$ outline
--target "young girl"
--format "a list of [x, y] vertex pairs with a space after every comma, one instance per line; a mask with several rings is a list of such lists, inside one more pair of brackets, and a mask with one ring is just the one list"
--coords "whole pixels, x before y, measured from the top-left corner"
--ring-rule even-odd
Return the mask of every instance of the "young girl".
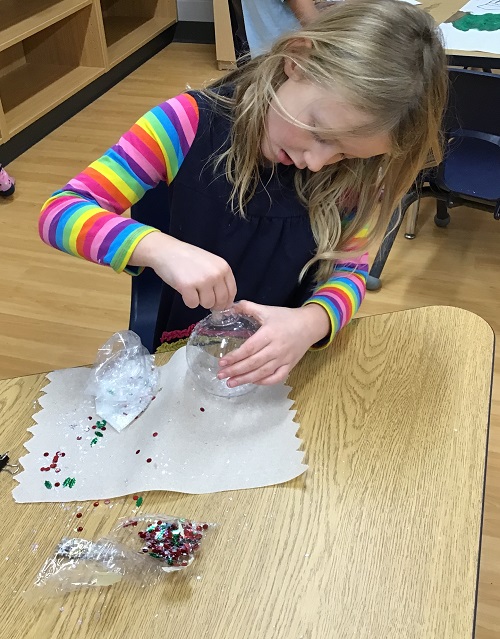
[[[398, 0], [348, 0], [324, 11], [304, 29], [279, 39], [268, 54], [259, 57], [204, 91], [189, 91], [149, 111], [113, 147], [47, 201], [40, 217], [41, 239], [56, 248], [133, 275], [148, 265], [173, 289], [165, 339], [188, 335], [191, 327], [211, 310], [228, 308], [238, 294], [237, 310], [255, 316], [262, 326], [250, 340], [221, 360], [220, 377], [232, 386], [250, 382], [267, 385], [282, 381], [310, 347], [326, 346], [357, 310], [365, 293], [368, 242], [384, 228], [399, 199], [406, 192], [432, 152], [439, 162], [439, 129], [446, 96], [445, 56], [434, 22], [423, 10]], [[168, 235], [120, 215], [162, 180], [169, 184], [170, 229]]]

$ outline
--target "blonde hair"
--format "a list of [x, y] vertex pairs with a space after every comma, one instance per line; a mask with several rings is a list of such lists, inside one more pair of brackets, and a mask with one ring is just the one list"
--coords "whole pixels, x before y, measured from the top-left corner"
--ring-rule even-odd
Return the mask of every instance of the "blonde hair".
[[[391, 142], [391, 153], [366, 159], [345, 159], [314, 173], [307, 169], [296, 169], [295, 184], [298, 197], [307, 208], [317, 248], [316, 254], [304, 267], [301, 276], [318, 261], [315, 280], [324, 282], [331, 273], [332, 261], [364, 252], [373, 239], [379, 237], [395, 208], [431, 155], [438, 163], [441, 157], [440, 126], [447, 93], [446, 58], [437, 27], [432, 18], [420, 8], [398, 0], [346, 0], [322, 12], [315, 20], [299, 31], [281, 37], [269, 52], [249, 62], [206, 89], [205, 93], [218, 102], [232, 120], [231, 145], [216, 158], [216, 165], [225, 163], [226, 176], [232, 186], [231, 201], [234, 209], [244, 216], [245, 206], [254, 194], [259, 182], [259, 167], [263, 161], [261, 150], [267, 113], [278, 89], [287, 79], [284, 69], [285, 59], [293, 61], [301, 71], [305, 80], [332, 91], [337, 87], [350, 105], [374, 118], [373, 132], [386, 132]], [[344, 225], [342, 219], [354, 194], [358, 213]], [[216, 88], [227, 83], [234, 84], [235, 90], [231, 98], [220, 95]]]

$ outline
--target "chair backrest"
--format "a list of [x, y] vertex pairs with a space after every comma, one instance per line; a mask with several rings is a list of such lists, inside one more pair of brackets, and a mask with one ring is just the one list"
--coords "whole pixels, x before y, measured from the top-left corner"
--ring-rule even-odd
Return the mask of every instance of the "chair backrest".
[[[129, 328], [138, 334], [142, 342], [150, 352], [154, 352], [160, 343], [160, 336], [166, 325], [167, 318], [166, 314], [169, 307], [168, 301], [173, 291], [150, 269], [146, 269], [141, 275], [132, 278], [131, 291], [131, 303]], [[163, 232], [168, 233], [170, 221], [168, 186], [163, 182], [154, 188], [146, 192], [142, 199], [131, 208], [131, 217], [136, 220], [145, 224], [153, 226]]]
[[449, 69], [450, 88], [449, 101], [445, 117], [444, 125], [447, 132], [462, 129], [500, 136], [500, 75], [461, 69]]

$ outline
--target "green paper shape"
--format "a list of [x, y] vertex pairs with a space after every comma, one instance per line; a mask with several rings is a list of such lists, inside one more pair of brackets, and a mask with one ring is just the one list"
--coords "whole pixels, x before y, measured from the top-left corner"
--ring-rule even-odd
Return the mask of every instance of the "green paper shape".
[[467, 13], [452, 23], [455, 28], [464, 32], [471, 30], [485, 31], [490, 32], [500, 30], [500, 14], [489, 13], [481, 15], [474, 15]]

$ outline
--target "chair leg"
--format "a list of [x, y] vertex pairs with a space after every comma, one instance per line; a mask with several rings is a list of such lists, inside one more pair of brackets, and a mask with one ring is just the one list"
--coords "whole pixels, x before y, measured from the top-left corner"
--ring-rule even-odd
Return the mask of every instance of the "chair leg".
[[420, 198], [417, 201], [408, 207], [407, 220], [405, 236], [406, 239], [414, 239], [416, 235], [416, 226], [418, 217], [420, 202]]
[[389, 224], [389, 231], [384, 238], [376, 256], [375, 260], [370, 270], [367, 280], [367, 290], [378, 290], [381, 286], [380, 276], [384, 267], [389, 254], [404, 218], [407, 208], [408, 207], [402, 206], [394, 211]]
[[443, 201], [437, 200], [437, 212], [434, 218], [435, 225], [442, 228], [447, 227], [450, 222], [450, 218], [446, 204], [447, 203]]

